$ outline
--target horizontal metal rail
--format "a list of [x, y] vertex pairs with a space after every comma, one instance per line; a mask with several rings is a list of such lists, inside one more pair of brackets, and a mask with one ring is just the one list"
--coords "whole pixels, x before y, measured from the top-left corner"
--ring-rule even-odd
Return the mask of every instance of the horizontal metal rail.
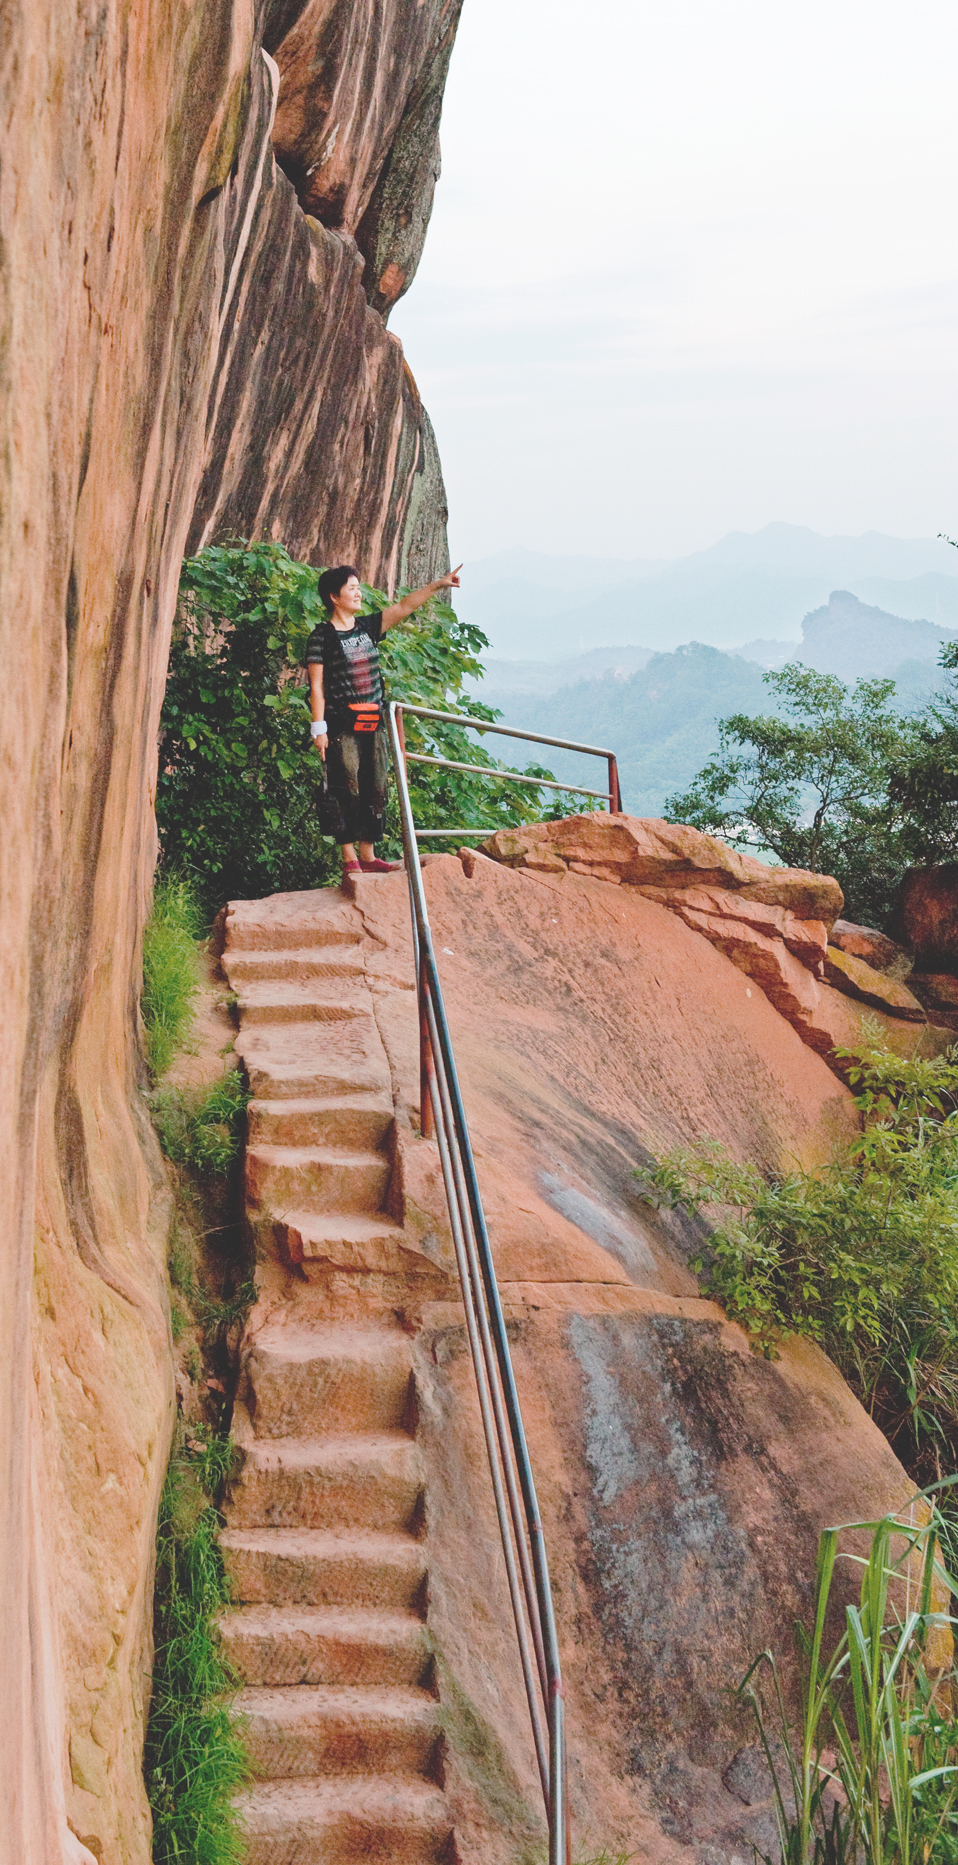
[[483, 767], [468, 763], [454, 761], [425, 754], [406, 752], [406, 764], [417, 762], [466, 772], [472, 775], [485, 775], [511, 783], [519, 783], [534, 787], [549, 787], [561, 792], [599, 798], [611, 802], [610, 792], [584, 788], [552, 779], [529, 776], [493, 767]]
[[[571, 793], [593, 796], [607, 800], [612, 814], [621, 812], [621, 797], [616, 754], [609, 749], [550, 737], [546, 735], [464, 715], [408, 703], [395, 702], [400, 723], [400, 740], [405, 760], [447, 764], [449, 768], [501, 778], [510, 782], [521, 781], [533, 786], [550, 787]], [[594, 791], [544, 778], [539, 780], [516, 773], [510, 773], [431, 758], [424, 754], [406, 753], [401, 723], [403, 712], [421, 719], [450, 723], [484, 733], [489, 732], [515, 739], [602, 758], [607, 761], [609, 777], [608, 792]]]
[[565, 1708], [555, 1616], [542, 1523], [494, 1265], [432, 939], [407, 778], [402, 713], [460, 718], [390, 703], [387, 722], [396, 777], [410, 901], [420, 1023], [421, 1123], [423, 1134], [435, 1136], [441, 1164], [472, 1357], [535, 1752], [549, 1827], [549, 1865], [567, 1865], [570, 1857], [565, 1749]]
[[614, 753], [607, 749], [584, 744], [577, 741], [567, 741], [542, 734], [462, 714], [432, 709], [414, 703], [396, 702], [402, 712], [418, 717], [472, 727], [482, 732], [492, 732], [508, 737], [607, 758], [614, 757]]

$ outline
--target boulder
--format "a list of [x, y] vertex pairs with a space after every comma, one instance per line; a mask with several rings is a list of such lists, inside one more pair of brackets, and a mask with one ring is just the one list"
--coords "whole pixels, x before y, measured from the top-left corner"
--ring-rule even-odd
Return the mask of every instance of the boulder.
[[512, 868], [543, 866], [547, 857], [557, 858], [571, 871], [642, 887], [673, 890], [702, 886], [737, 892], [754, 901], [788, 910], [801, 919], [822, 921], [829, 928], [840, 913], [844, 898], [835, 878], [797, 869], [777, 868], [735, 851], [722, 841], [690, 827], [657, 820], [598, 812], [496, 833], [483, 846], [484, 853]]
[[926, 1021], [924, 1009], [916, 996], [901, 982], [875, 969], [850, 953], [830, 945], [825, 960], [825, 977], [836, 988], [901, 1020], [922, 1023]]
[[918, 969], [929, 972], [958, 972], [958, 862], [909, 871], [905, 879], [902, 895], [901, 916], [903, 931], [913, 951]]
[[830, 944], [889, 977], [903, 981], [913, 969], [915, 959], [906, 949], [876, 929], [859, 925], [839, 918], [831, 929]]

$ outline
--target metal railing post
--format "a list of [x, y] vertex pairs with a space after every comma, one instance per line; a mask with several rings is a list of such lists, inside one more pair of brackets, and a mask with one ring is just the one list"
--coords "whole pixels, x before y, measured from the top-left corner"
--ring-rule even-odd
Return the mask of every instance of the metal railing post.
[[621, 800], [616, 755], [609, 753], [608, 760], [610, 803], [610, 813], [621, 813]]

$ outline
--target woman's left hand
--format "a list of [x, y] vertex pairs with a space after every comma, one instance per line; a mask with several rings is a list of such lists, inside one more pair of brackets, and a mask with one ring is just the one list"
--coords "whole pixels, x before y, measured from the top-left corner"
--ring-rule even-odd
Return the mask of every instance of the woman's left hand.
[[444, 588], [460, 588], [459, 570], [463, 567], [461, 563], [456, 569], [451, 571], [441, 578], [435, 580], [434, 588], [437, 590]]

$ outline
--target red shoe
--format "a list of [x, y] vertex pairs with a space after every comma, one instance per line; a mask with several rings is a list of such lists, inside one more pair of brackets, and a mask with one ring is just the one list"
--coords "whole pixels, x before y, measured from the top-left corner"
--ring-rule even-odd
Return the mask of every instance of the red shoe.
[[365, 874], [382, 873], [397, 871], [401, 871], [404, 864], [390, 862], [376, 858], [371, 861], [363, 861], [359, 863], [360, 870]]
[[357, 860], [343, 861], [342, 868], [343, 875], [355, 875], [362, 872], [362, 864]]

